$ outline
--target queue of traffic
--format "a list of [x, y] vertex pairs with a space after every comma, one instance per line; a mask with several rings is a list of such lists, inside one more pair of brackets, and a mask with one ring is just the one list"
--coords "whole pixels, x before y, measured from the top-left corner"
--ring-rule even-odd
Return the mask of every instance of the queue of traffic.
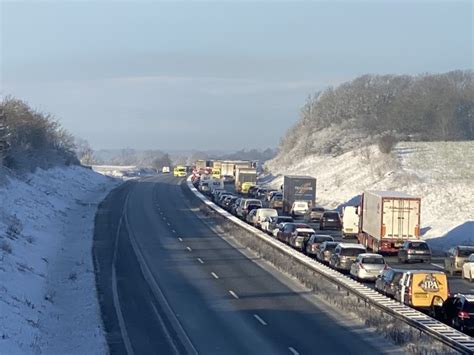
[[[446, 273], [440, 270], [396, 269], [388, 266], [385, 255], [395, 253], [401, 263], [431, 263], [431, 250], [428, 244], [420, 239], [420, 199], [403, 193], [390, 191], [367, 191], [363, 193], [360, 206], [344, 206], [342, 212], [327, 210], [315, 203], [316, 179], [303, 176], [285, 176], [283, 186], [277, 189], [257, 184], [256, 171], [249, 163], [240, 173], [240, 168], [234, 169], [234, 175], [218, 178], [212, 169], [194, 169], [192, 179], [194, 186], [209, 197], [212, 201], [234, 215], [278, 240], [332, 268], [361, 281], [373, 283], [375, 290], [402, 303], [425, 312], [442, 321], [464, 332], [474, 330], [474, 295], [466, 294], [450, 295], [449, 282]], [[445, 269], [451, 274], [461, 272], [463, 277], [472, 281], [474, 277], [474, 246], [459, 246], [450, 250], [445, 260]]]

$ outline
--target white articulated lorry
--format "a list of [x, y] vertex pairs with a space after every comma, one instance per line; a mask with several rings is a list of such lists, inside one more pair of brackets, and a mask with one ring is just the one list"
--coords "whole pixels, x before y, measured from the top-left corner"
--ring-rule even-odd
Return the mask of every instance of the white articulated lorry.
[[383, 252], [392, 253], [397, 252], [401, 245], [407, 240], [418, 239], [420, 235], [420, 227], [421, 199], [402, 192], [390, 191], [365, 191], [362, 196], [361, 204], [359, 209], [360, 225], [358, 236], [359, 243], [371, 249], [375, 252]]

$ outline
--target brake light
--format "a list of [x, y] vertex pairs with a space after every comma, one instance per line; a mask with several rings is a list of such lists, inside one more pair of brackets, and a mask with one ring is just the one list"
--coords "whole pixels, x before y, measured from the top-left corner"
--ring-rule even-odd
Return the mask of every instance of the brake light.
[[458, 317], [461, 319], [469, 319], [470, 317], [469, 313], [465, 311], [462, 311], [458, 312]]
[[412, 288], [411, 285], [408, 289], [408, 294], [410, 298], [412, 295]]
[[384, 270], [388, 269], [388, 265], [386, 264], [385, 263]]
[[359, 264], [360, 268], [365, 270], [365, 268], [363, 264]]
[[415, 230], [415, 236], [418, 237], [420, 236], [420, 229], [419, 225], [416, 225]]
[[407, 253], [410, 254], [414, 253], [413, 252], [413, 250], [411, 249], [407, 249]]

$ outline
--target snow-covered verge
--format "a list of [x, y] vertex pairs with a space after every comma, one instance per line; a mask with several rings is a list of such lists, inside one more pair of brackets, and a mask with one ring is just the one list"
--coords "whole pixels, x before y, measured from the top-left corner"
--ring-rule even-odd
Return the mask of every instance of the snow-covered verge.
[[448, 246], [458, 244], [474, 244], [474, 141], [466, 142], [404, 142], [397, 144], [391, 154], [382, 154], [376, 145], [355, 150], [336, 157], [315, 155], [296, 161], [288, 167], [283, 166], [282, 159], [277, 157], [265, 165], [272, 175], [265, 179], [270, 186], [279, 187], [283, 182], [283, 175], [309, 175], [317, 178], [317, 203], [328, 208], [335, 208], [347, 204], [357, 204], [361, 193], [365, 190], [394, 190], [406, 192], [422, 198], [422, 228], [423, 238], [429, 239], [433, 246], [444, 249]]
[[98, 204], [119, 181], [101, 175], [91, 170], [76, 166], [46, 170], [37, 169], [35, 173], [22, 178], [7, 176], [0, 190], [0, 354], [107, 354], [107, 346], [103, 332], [95, 285], [95, 280], [91, 253], [94, 215]]

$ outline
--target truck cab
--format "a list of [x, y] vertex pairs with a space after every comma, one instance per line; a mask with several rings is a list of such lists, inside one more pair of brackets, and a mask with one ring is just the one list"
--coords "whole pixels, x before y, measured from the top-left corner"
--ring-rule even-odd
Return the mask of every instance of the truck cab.
[[187, 175], [187, 171], [186, 167], [182, 166], [176, 166], [173, 171], [173, 175], [176, 177], [185, 177]]

